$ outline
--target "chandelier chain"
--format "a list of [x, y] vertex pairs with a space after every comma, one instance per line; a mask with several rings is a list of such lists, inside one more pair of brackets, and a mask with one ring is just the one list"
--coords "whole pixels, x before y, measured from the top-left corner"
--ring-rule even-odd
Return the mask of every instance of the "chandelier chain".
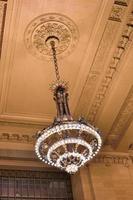
[[51, 45], [53, 58], [55, 68], [55, 72], [57, 81], [61, 80], [60, 79], [60, 77], [58, 65], [56, 54], [56, 51], [55, 42], [53, 41], [50, 42]]

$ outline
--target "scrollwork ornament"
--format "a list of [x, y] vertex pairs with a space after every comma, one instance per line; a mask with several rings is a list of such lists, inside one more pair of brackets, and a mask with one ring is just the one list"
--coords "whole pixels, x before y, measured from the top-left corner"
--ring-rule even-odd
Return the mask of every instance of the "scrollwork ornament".
[[52, 37], [53, 37], [57, 38], [56, 43], [56, 47], [57, 47], [56, 51], [59, 58], [67, 55], [70, 54], [78, 42], [79, 36], [78, 30], [76, 26], [72, 20], [65, 16], [60, 14], [50, 13], [39, 16], [31, 21], [26, 28], [24, 35], [24, 42], [26, 47], [32, 55], [34, 55], [39, 58], [42, 59], [50, 59], [52, 55], [51, 49], [48, 44], [47, 42], [47, 38]]

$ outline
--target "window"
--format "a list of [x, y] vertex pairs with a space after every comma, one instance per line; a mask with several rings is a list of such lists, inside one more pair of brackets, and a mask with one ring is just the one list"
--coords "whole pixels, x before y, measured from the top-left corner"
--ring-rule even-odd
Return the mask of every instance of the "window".
[[43, 199], [48, 200], [52, 199], [53, 200], [72, 200], [72, 195], [70, 177], [68, 174], [60, 172], [46, 172], [26, 171], [19, 171], [11, 170], [13, 171], [7, 170], [0, 170], [0, 199], [3, 200], [36, 200], [41, 200]]

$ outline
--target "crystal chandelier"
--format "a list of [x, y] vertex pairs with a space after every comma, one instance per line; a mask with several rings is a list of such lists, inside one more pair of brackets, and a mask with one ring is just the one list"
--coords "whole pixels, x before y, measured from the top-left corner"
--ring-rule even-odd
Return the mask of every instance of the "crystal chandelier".
[[88, 161], [95, 157], [101, 148], [102, 142], [100, 135], [99, 130], [87, 122], [82, 118], [76, 121], [72, 117], [69, 109], [68, 102], [68, 90], [67, 83], [60, 79], [56, 54], [56, 51], [58, 47], [59, 39], [54, 36], [50, 36], [46, 39], [45, 43], [51, 50], [51, 55], [53, 59], [55, 68], [56, 80], [54, 84], [52, 84], [52, 88], [55, 104], [56, 102], [57, 115], [53, 123], [47, 128], [42, 130], [37, 133], [37, 140], [35, 146], [35, 151], [39, 159], [44, 162], [52, 166], [62, 169], [71, 174], [75, 173], [82, 166]]

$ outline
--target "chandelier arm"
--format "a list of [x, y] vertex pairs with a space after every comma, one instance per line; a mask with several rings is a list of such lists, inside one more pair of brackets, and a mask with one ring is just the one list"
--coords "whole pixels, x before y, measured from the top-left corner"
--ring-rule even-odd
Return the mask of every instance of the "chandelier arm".
[[57, 81], [61, 80], [60, 79], [60, 77], [58, 65], [56, 54], [56, 52], [55, 41], [51, 41], [50, 44], [51, 44], [52, 54], [55, 68], [55, 72]]

